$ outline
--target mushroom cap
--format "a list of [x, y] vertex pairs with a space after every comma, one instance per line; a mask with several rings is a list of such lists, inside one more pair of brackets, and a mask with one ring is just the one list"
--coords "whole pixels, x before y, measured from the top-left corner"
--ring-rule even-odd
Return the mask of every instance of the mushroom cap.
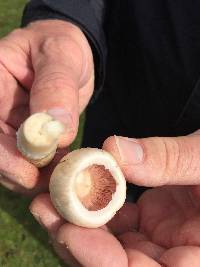
[[[111, 154], [103, 150], [95, 148], [81, 148], [83, 149], [76, 150], [66, 155], [55, 168], [51, 176], [49, 188], [50, 190], [50, 194], [53, 204], [61, 216], [71, 223], [84, 227], [93, 228], [100, 227], [108, 222], [124, 204], [126, 196], [126, 182], [122, 172], [116, 161]], [[84, 178], [84, 171], [88, 168], [95, 165], [95, 166], [102, 166], [105, 171], [109, 171], [109, 177], [113, 177], [115, 184], [115, 190], [111, 192], [111, 197], [105, 207], [95, 210], [90, 210], [84, 205], [80, 199], [80, 191], [78, 196], [76, 188], [77, 186], [77, 181]], [[85, 176], [86, 189], [90, 184], [86, 175]], [[101, 176], [100, 178], [106, 179], [106, 177]], [[102, 194], [101, 199], [105, 198]], [[105, 190], [100, 193], [104, 194]]]

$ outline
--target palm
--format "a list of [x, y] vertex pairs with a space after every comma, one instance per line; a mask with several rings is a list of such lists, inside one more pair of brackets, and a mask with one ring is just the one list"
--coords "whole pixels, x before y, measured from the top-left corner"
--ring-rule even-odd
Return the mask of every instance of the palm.
[[[140, 216], [137, 225], [135, 224], [136, 231], [130, 231], [130, 229], [117, 236], [127, 253], [129, 259], [134, 265], [138, 261], [136, 251], [140, 251], [156, 261], [152, 261], [148, 262], [148, 266], [157, 266], [156, 262], [165, 263], [170, 266], [187, 266], [199, 264], [198, 257], [196, 257], [195, 253], [199, 254], [200, 236], [199, 226], [200, 224], [200, 204], [194, 194], [194, 188], [187, 186], [166, 186], [149, 190], [144, 193], [138, 201], [137, 205]], [[142, 264], [146, 263], [147, 258], [143, 258], [138, 264]], [[111, 227], [116, 224], [116, 219], [115, 217], [111, 223]], [[132, 214], [127, 214], [130, 219]]]
[[[53, 243], [58, 254], [67, 262], [73, 262], [72, 255], [84, 266], [91, 267], [95, 266], [136, 267], [142, 266], [149, 267], [167, 266], [172, 267], [189, 267], [187, 266], [199, 267], [200, 248], [198, 246], [200, 242], [199, 222], [200, 218], [200, 214], [198, 202], [194, 198], [191, 193], [190, 187], [180, 187], [173, 186], [169, 187], [164, 187], [148, 190], [144, 193], [136, 204], [126, 204], [108, 224], [102, 228], [98, 229], [86, 229], [72, 225], [63, 221], [56, 212], [52, 205], [48, 194], [38, 196], [34, 201], [31, 208], [32, 212], [40, 215], [40, 220], [44, 226], [46, 226], [50, 234], [54, 239]], [[62, 241], [63, 245], [59, 245], [56, 240]], [[76, 262], [74, 266], [79, 266]]]
[[136, 232], [127, 232], [121, 235], [120, 239], [125, 248], [130, 252], [132, 250], [138, 250], [149, 256], [158, 262], [167, 264], [167, 266], [179, 266], [181, 267], [194, 265], [199, 263], [196, 253], [199, 254], [200, 234], [199, 228], [200, 218], [200, 206], [192, 191], [193, 187], [179, 186], [165, 186], [158, 188], [148, 190], [142, 195], [137, 204], [139, 210], [140, 218]]
[[185, 245], [200, 245], [200, 234], [199, 230], [200, 216], [200, 203], [195, 199], [190, 187], [176, 186], [171, 186], [169, 187], [163, 187], [147, 191], [141, 198], [138, 202], [139, 207], [141, 216], [140, 227], [140, 231], [146, 235], [155, 243], [162, 246], [168, 248], [176, 246]]

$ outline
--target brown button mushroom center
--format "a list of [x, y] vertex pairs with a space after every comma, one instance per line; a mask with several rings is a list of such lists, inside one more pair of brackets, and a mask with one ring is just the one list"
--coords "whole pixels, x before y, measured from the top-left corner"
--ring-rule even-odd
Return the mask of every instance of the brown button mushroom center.
[[107, 206], [112, 199], [112, 195], [115, 193], [116, 189], [116, 182], [111, 174], [104, 166], [100, 165], [92, 165], [84, 170], [77, 176], [75, 186], [75, 191], [79, 199], [84, 206], [90, 211], [96, 211], [102, 209]]

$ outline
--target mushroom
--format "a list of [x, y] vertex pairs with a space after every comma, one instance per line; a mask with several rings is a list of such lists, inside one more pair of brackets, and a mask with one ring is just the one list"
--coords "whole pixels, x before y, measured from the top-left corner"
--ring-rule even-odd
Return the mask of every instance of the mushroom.
[[61, 216], [65, 218], [68, 221], [79, 226], [90, 228], [94, 228], [99, 227], [107, 223], [124, 204], [126, 196], [126, 184], [125, 179], [115, 159], [107, 152], [103, 150], [94, 148], [81, 148], [83, 149], [76, 150], [66, 155], [55, 168], [50, 179], [50, 187], [49, 185], [51, 199], [53, 204]]
[[[51, 175], [49, 189], [52, 202], [60, 215], [73, 224], [84, 227], [93, 228], [99, 227], [107, 223], [124, 204], [126, 196], [126, 184], [125, 179], [121, 170], [117, 163], [111, 154], [103, 150], [95, 148], [84, 148], [75, 150], [65, 156], [58, 164]], [[64, 126], [46, 113], [36, 113], [28, 118], [20, 127], [17, 133], [17, 146], [26, 159], [38, 167], [42, 167], [48, 164], [55, 155], [60, 135], [64, 132]]]
[[59, 138], [64, 131], [64, 125], [46, 113], [35, 113], [26, 120], [20, 127], [17, 133], [17, 146], [19, 150], [25, 158], [38, 167], [43, 167], [47, 165], [53, 158], [56, 152], [58, 144]]

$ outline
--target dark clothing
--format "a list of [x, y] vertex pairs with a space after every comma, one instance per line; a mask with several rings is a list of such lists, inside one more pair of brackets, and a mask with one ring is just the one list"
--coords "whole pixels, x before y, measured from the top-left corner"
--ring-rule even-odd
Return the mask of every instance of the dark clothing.
[[83, 146], [100, 146], [107, 137], [114, 134], [132, 137], [163, 136], [176, 136], [190, 133], [200, 127], [200, 16], [200, 1], [194, 0], [190, 1], [186, 0], [120, 0], [94, 0], [32, 0], [28, 5], [24, 13], [23, 24], [40, 19], [56, 18], [71, 21], [80, 27], [85, 33], [92, 47], [95, 61], [96, 79], [95, 91], [98, 96], [96, 101], [87, 108], [87, 119]]

